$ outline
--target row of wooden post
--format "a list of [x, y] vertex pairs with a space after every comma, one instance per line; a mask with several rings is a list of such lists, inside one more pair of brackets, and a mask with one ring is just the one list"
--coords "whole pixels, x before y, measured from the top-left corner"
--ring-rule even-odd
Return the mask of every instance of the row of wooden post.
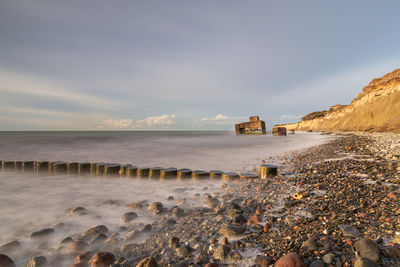
[[262, 164], [260, 168], [259, 176], [249, 173], [244, 173], [224, 172], [220, 170], [203, 171], [201, 170], [192, 170], [184, 168], [183, 169], [154, 167], [150, 168], [146, 167], [137, 167], [130, 164], [123, 165], [112, 163], [85, 163], [73, 162], [71, 163], [59, 161], [52, 162], [50, 161], [1, 161], [1, 170], [20, 170], [24, 172], [48, 173], [61, 174], [85, 175], [100, 176], [118, 176], [143, 178], [166, 179], [170, 178], [185, 179], [191, 178], [195, 179], [210, 178], [221, 178], [224, 180], [247, 179], [253, 179], [258, 177], [263, 178], [277, 175], [277, 166]]

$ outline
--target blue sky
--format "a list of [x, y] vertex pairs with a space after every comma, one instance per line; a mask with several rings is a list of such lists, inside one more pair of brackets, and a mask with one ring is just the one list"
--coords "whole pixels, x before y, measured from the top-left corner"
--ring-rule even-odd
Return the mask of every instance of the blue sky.
[[71, 0], [67, 1], [39, 0], [34, 1], [2, 0], [0, 6], [0, 130], [228, 130], [232, 130], [234, 122], [246, 120], [248, 116], [258, 114], [270, 128], [273, 124], [298, 120], [301, 116], [316, 110], [326, 109], [335, 104], [348, 104], [372, 78], [378, 77], [399, 67], [400, 53], [400, 19], [398, 15], [399, 1], [225, 1], [147, 1]]

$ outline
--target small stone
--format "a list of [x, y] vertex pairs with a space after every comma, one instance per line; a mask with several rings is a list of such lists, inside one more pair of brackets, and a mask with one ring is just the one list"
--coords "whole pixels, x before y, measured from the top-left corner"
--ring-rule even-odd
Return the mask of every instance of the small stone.
[[181, 240], [177, 237], [172, 236], [172, 237], [169, 238], [169, 247], [177, 247], [180, 241]]
[[112, 253], [106, 252], [101, 252], [94, 254], [92, 258], [90, 259], [89, 263], [91, 267], [107, 267], [112, 264], [114, 263], [115, 257]]
[[89, 247], [88, 243], [82, 240], [77, 240], [73, 242], [68, 244], [65, 251], [70, 254], [77, 254], [81, 253]]
[[232, 220], [233, 223], [236, 224], [242, 224], [246, 223], [246, 218], [241, 214], [239, 214], [235, 216]]
[[42, 256], [36, 256], [32, 258], [26, 265], [26, 267], [40, 267], [45, 266], [47, 265], [47, 261], [46, 257]]
[[82, 254], [81, 254], [77, 256], [76, 255], [75, 262], [76, 264], [83, 263], [87, 264], [86, 263], [91, 257], [92, 256], [92, 252], [86, 252]]
[[374, 262], [378, 262], [380, 259], [380, 251], [379, 247], [374, 241], [367, 239], [362, 239], [357, 241], [354, 245], [355, 249], [359, 252], [361, 257], [364, 258], [368, 258]]
[[139, 202], [137, 203], [131, 203], [125, 206], [128, 208], [135, 209], [139, 209], [143, 208], [143, 204]]
[[335, 257], [336, 256], [332, 253], [328, 253], [323, 256], [323, 260], [326, 264], [330, 264], [334, 261]]
[[68, 244], [74, 242], [74, 241], [71, 237], [67, 237], [63, 239], [60, 243], [61, 244]]
[[263, 228], [263, 231], [264, 233], [268, 233], [270, 231], [271, 227], [271, 225], [267, 223], [266, 222]]
[[148, 207], [148, 210], [152, 211], [155, 214], [160, 214], [163, 210], [163, 204], [160, 202], [155, 202], [151, 203]]
[[190, 251], [191, 249], [187, 246], [181, 246], [176, 249], [176, 251], [178, 256], [184, 259], [189, 257], [190, 255]]
[[255, 215], [254, 215], [252, 216], [251, 216], [247, 222], [247, 224], [256, 224], [260, 223], [260, 219], [259, 216]]
[[87, 214], [87, 210], [83, 207], [76, 207], [70, 210], [69, 211], [70, 214], [75, 215], [83, 215]]
[[227, 246], [222, 245], [218, 247], [213, 254], [213, 257], [218, 260], [224, 261], [227, 258], [230, 248]]
[[379, 267], [379, 265], [375, 262], [367, 258], [359, 258], [355, 261], [354, 266], [355, 267]]
[[126, 212], [128, 213], [124, 213], [122, 216], [122, 220], [124, 223], [128, 223], [132, 221], [138, 217], [138, 215], [134, 212]]
[[222, 245], [228, 245], [229, 243], [228, 238], [227, 237], [223, 237], [220, 243]]
[[8, 255], [0, 254], [0, 266], [3, 267], [14, 267], [16, 266], [12, 259], [7, 256]]
[[212, 209], [216, 208], [220, 203], [221, 202], [217, 199], [209, 195], [207, 195], [205, 199], [205, 202], [207, 206], [208, 207]]
[[159, 267], [158, 263], [156, 261], [153, 257], [149, 257], [144, 259], [135, 266], [137, 267]]
[[361, 234], [357, 228], [351, 225], [345, 225], [341, 224], [343, 225], [339, 225], [339, 228], [342, 232], [344, 236], [353, 237], [357, 237], [361, 235]]
[[399, 259], [400, 259], [400, 245], [396, 245], [392, 246], [388, 246], [383, 248], [383, 250], [384, 254], [385, 254], [392, 258]]
[[36, 231], [31, 234], [31, 238], [34, 239], [42, 238], [52, 234], [54, 233], [54, 229], [50, 228], [43, 228], [43, 229]]
[[175, 207], [172, 207], [170, 211], [171, 211], [171, 212], [175, 217], [179, 217], [183, 215], [184, 213], [184, 209], [181, 208], [177, 206], [173, 206]]
[[223, 227], [219, 230], [220, 234], [221, 234], [229, 238], [235, 237], [239, 237], [241, 235], [245, 232], [246, 228], [245, 226], [239, 225], [227, 224], [227, 225]]
[[214, 262], [210, 262], [212, 263], [208, 263], [204, 266], [207, 267], [219, 267], [219, 264]]
[[266, 256], [257, 256], [255, 260], [255, 264], [256, 263], [258, 267], [267, 267], [271, 265], [272, 263], [271, 258], [270, 258]]
[[400, 235], [399, 235], [395, 236], [395, 237], [392, 241], [392, 243], [396, 244], [400, 244]]
[[305, 266], [300, 259], [298, 255], [294, 253], [290, 253], [280, 258], [275, 262], [274, 267], [305, 267]]
[[81, 236], [84, 238], [92, 238], [100, 234], [107, 234], [108, 232], [108, 230], [107, 226], [103, 225], [100, 225], [93, 227], [84, 232]]
[[231, 256], [230, 259], [233, 261], [237, 262], [243, 259], [243, 257], [238, 251], [234, 251]]
[[398, 200], [398, 196], [393, 192], [391, 192], [387, 194], [387, 197], [394, 200]]
[[317, 246], [314, 240], [310, 238], [303, 242], [302, 246], [300, 247], [303, 249], [308, 251], [312, 251], [317, 250]]

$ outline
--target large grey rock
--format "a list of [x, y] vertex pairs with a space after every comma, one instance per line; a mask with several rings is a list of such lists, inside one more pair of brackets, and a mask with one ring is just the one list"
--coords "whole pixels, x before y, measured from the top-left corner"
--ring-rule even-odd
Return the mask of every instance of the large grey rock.
[[354, 245], [355, 249], [359, 252], [361, 257], [363, 258], [367, 258], [377, 263], [380, 259], [380, 251], [379, 247], [374, 241], [367, 239], [362, 239], [357, 241]]
[[379, 267], [379, 265], [375, 262], [367, 258], [358, 258], [354, 264], [354, 267]]

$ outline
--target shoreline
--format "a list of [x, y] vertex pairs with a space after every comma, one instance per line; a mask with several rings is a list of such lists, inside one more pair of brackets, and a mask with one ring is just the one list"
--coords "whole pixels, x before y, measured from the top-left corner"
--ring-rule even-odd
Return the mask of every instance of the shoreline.
[[[375, 257], [381, 266], [394, 266], [400, 262], [400, 247], [393, 242], [396, 234], [400, 234], [400, 204], [398, 200], [400, 196], [399, 184], [400, 168], [400, 135], [392, 134], [380, 134], [344, 133], [326, 143], [287, 154], [279, 158], [281, 165], [278, 176], [264, 180], [256, 179], [244, 182], [221, 184], [225, 193], [208, 195], [206, 189], [204, 195], [199, 195], [198, 201], [204, 203], [204, 207], [187, 209], [182, 209], [179, 204], [169, 209], [162, 209], [155, 217], [155, 222], [146, 229], [122, 229], [126, 234], [120, 235], [110, 232], [102, 232], [100, 228], [89, 237], [78, 234], [72, 237], [71, 243], [61, 244], [47, 260], [53, 266], [84, 266], [101, 251], [108, 251], [113, 257], [114, 266], [128, 267], [135, 266], [143, 260], [164, 266], [269, 266], [288, 253], [295, 253], [300, 256], [297, 259], [307, 266], [327, 266], [353, 266], [358, 254], [364, 257]], [[373, 241], [377, 246], [371, 244], [372, 249], [357, 252], [357, 241], [364, 238]], [[70, 246], [76, 246], [80, 241], [89, 244], [84, 249], [70, 250]], [[151, 209], [150, 203], [143, 203], [131, 209]], [[138, 243], [138, 236], [144, 233], [150, 236], [146, 241]], [[103, 240], [94, 246], [94, 239], [103, 234]], [[12, 255], [12, 252], [4, 252], [4, 247], [0, 247], [0, 253]]]

